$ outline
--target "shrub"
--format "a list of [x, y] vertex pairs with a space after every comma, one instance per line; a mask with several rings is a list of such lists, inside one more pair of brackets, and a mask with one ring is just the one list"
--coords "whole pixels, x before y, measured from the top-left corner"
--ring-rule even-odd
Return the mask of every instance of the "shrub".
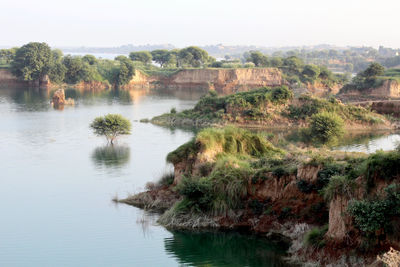
[[169, 173], [164, 173], [160, 179], [157, 184], [161, 186], [168, 186], [173, 184], [175, 175], [174, 176], [174, 172], [167, 172]]
[[171, 107], [170, 113], [172, 114], [176, 114], [177, 112], [176, 108], [174, 106], [172, 109]]
[[328, 112], [322, 112], [312, 116], [310, 126], [310, 131], [313, 137], [318, 141], [322, 143], [327, 143], [331, 142], [335, 140], [343, 134], [344, 130], [344, 123], [342, 119], [337, 114]]
[[335, 196], [339, 195], [341, 196], [345, 196], [349, 198], [353, 195], [353, 193], [355, 186], [355, 181], [351, 180], [344, 176], [333, 176], [330, 180], [327, 186], [322, 189], [322, 191], [324, 198], [328, 201], [332, 200]]
[[324, 238], [324, 236], [328, 230], [328, 225], [326, 225], [320, 228], [314, 228], [308, 232], [305, 236], [304, 243], [305, 241], [306, 246], [312, 247], [318, 249], [319, 249], [325, 246], [326, 242]]
[[297, 186], [300, 191], [307, 194], [312, 192], [313, 188], [314, 190], [314, 185], [304, 180], [300, 180], [297, 182]]
[[285, 103], [289, 100], [293, 98], [293, 93], [287, 86], [283, 86], [272, 90], [271, 97], [271, 101], [277, 103]]
[[177, 190], [181, 195], [185, 196], [186, 199], [192, 203], [194, 208], [198, 211], [205, 211], [209, 210], [212, 199], [213, 201], [212, 192], [212, 185], [209, 181], [205, 179], [201, 179], [193, 177], [184, 177], [181, 183], [178, 185]]
[[393, 222], [397, 219], [400, 214], [400, 184], [393, 184], [385, 188], [386, 196], [381, 199], [353, 201], [349, 204], [348, 209], [349, 213], [353, 216], [356, 227], [362, 231], [367, 237], [371, 238], [375, 236], [378, 230], [384, 230], [386, 233], [393, 232]]
[[188, 158], [191, 155], [193, 155], [197, 153], [199, 149], [199, 147], [196, 143], [194, 139], [192, 139], [192, 140], [182, 145], [175, 150], [169, 153], [166, 158], [167, 162], [174, 164], [175, 164], [183, 160]]
[[392, 180], [396, 176], [400, 174], [400, 153], [397, 151], [387, 152], [379, 151], [374, 154], [370, 155], [367, 161], [366, 173], [367, 183], [368, 188], [373, 187], [373, 179], [375, 174], [379, 173], [379, 176], [383, 177], [388, 180]]

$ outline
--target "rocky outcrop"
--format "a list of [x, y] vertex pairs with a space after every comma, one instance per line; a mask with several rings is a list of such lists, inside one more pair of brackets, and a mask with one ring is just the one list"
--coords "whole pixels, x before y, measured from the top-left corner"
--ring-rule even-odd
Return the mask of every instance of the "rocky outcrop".
[[340, 98], [350, 100], [362, 101], [363, 100], [378, 100], [394, 98], [400, 98], [400, 84], [397, 80], [389, 79], [384, 81], [383, 81], [382, 85], [378, 87], [361, 90], [353, 89], [348, 89], [340, 93]]
[[25, 81], [23, 81], [17, 78], [8, 70], [4, 69], [0, 69], [0, 87], [4, 87], [2, 88], [9, 87], [27, 87], [31, 84], [29, 82]]
[[66, 100], [65, 99], [65, 93], [63, 89], [59, 89], [55, 91], [52, 98], [52, 102], [55, 107], [59, 106], [64, 105]]
[[52, 102], [51, 102], [54, 108], [61, 108], [65, 105], [74, 105], [74, 100], [70, 98], [66, 99], [65, 98], [65, 94], [64, 89], [59, 89], [55, 91], [52, 98]]
[[241, 91], [247, 91], [256, 88], [266, 86], [270, 87], [279, 86], [284, 84], [281, 71], [275, 68], [245, 68], [241, 69], [193, 69], [181, 70], [170, 76], [154, 75], [156, 76], [147, 76], [137, 70], [131, 81], [125, 87], [129, 88], [138, 87], [144, 87], [168, 89], [189, 90], [207, 92], [210, 90], [215, 90], [221, 94], [229, 94]]

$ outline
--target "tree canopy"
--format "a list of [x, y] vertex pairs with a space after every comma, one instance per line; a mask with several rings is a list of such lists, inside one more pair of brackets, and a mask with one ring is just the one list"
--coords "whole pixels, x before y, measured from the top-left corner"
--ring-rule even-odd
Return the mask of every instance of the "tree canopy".
[[14, 59], [11, 64], [11, 69], [14, 75], [27, 81], [39, 80], [49, 73], [51, 67], [53, 63], [53, 55], [51, 49], [46, 43], [32, 42], [23, 46], [17, 50]]
[[138, 52], [132, 52], [129, 54], [129, 58], [133, 61], [139, 61], [144, 63], [145, 64], [150, 64], [152, 61], [152, 54], [150, 52], [146, 51], [140, 51]]
[[110, 114], [95, 118], [93, 122], [90, 125], [96, 135], [101, 136], [105, 136], [108, 142], [112, 144], [118, 136], [123, 135], [127, 135], [131, 134], [131, 122], [119, 114]]

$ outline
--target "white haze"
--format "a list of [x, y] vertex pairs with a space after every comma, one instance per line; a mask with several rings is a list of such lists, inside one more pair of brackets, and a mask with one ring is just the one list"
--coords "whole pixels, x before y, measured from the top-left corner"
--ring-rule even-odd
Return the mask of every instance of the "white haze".
[[217, 44], [243, 45], [283, 46], [329, 44], [342, 46], [351, 45], [383, 46], [400, 48], [400, 36], [398, 32], [400, 21], [398, 16], [400, 0], [340, 0], [332, 1], [310, 0], [245, 0], [140, 0], [59, 0], [55, 1], [45, 0], [0, 0], [0, 17], [1, 31], [0, 46], [21, 45], [30, 41], [44, 41], [53, 46], [119, 46], [125, 44], [159, 44], [170, 43], [177, 46]]

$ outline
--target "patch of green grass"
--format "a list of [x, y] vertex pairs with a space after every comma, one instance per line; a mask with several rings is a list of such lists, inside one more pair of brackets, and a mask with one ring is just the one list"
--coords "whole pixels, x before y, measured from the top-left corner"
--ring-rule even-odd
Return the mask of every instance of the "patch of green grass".
[[312, 247], [318, 249], [322, 248], [325, 246], [326, 242], [324, 238], [324, 236], [328, 230], [328, 225], [324, 225], [326, 226], [314, 228], [307, 233], [304, 240], [306, 246]]

